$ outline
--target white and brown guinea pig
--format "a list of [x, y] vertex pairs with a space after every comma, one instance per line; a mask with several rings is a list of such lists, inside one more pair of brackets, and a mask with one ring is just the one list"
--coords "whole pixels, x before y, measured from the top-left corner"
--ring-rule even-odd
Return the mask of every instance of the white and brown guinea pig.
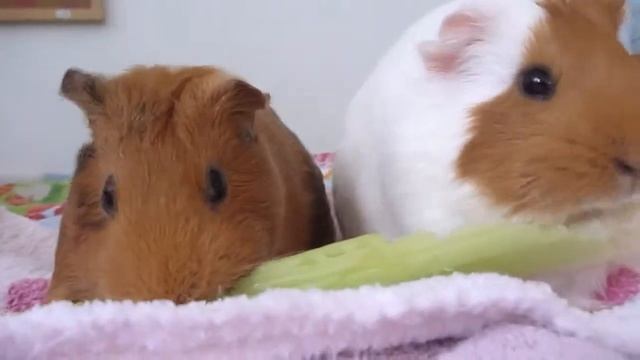
[[62, 82], [61, 93], [84, 111], [92, 134], [92, 142], [81, 149], [64, 213], [55, 259], [55, 268], [47, 299], [80, 301], [93, 299], [136, 300], [168, 299], [179, 303], [216, 298], [261, 262], [326, 244], [334, 240], [334, 228], [321, 173], [300, 141], [281, 121], [269, 105], [268, 97], [253, 86], [218, 69], [209, 67], [170, 68], [158, 66], [136, 68], [118, 76], [108, 78], [69, 69]]
[[[334, 193], [341, 230], [346, 237], [378, 231], [392, 238], [423, 229], [444, 234], [462, 226], [505, 221], [561, 224], [608, 239], [628, 256], [615, 260], [631, 265], [639, 265], [640, 225], [640, 64], [622, 46], [617, 36], [625, 15], [624, 0], [453, 0], [414, 24], [385, 56], [353, 100], [347, 114], [345, 139], [337, 153], [334, 176]], [[577, 303], [593, 306], [588, 300], [605, 279], [606, 268], [599, 267], [575, 274], [550, 274], [547, 279], [557, 291]]]

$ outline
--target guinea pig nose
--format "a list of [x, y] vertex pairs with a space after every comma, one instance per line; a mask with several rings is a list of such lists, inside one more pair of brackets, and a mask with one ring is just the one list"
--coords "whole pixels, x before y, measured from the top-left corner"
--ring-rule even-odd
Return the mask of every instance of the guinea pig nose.
[[187, 303], [191, 300], [189, 296], [185, 294], [179, 294], [175, 297], [174, 302], [177, 305], [181, 305]]
[[618, 173], [623, 176], [631, 177], [635, 177], [640, 175], [640, 171], [636, 167], [632, 165], [627, 161], [621, 158], [615, 158], [614, 161], [614, 165]]

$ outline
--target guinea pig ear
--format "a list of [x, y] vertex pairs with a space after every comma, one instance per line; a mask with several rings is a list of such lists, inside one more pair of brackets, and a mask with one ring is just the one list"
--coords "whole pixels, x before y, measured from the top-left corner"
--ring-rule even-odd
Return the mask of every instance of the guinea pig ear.
[[[237, 79], [229, 81], [225, 88], [224, 94], [221, 100], [222, 109], [225, 111], [226, 115], [247, 117], [247, 115], [252, 115], [258, 110], [263, 109], [267, 106], [270, 96], [261, 92], [261, 91], [245, 81]], [[252, 118], [254, 116], [248, 116]]]
[[241, 138], [248, 142], [252, 142], [255, 138], [254, 130], [255, 112], [267, 107], [270, 100], [270, 95], [264, 93], [245, 81], [237, 79], [234, 79], [227, 82], [224, 87], [224, 92], [218, 103], [218, 109], [224, 118], [232, 119], [234, 124], [239, 127], [239, 133]]
[[482, 41], [485, 34], [487, 20], [485, 15], [469, 9], [465, 9], [456, 12], [446, 17], [441, 26], [438, 39], [433, 41], [423, 42], [418, 45], [418, 49], [427, 69], [432, 72], [445, 73], [454, 73], [460, 69], [464, 63], [465, 56], [468, 49], [476, 43]]
[[60, 88], [60, 93], [67, 99], [73, 102], [87, 114], [92, 114], [101, 110], [104, 106], [105, 84], [105, 79], [99, 76], [86, 73], [80, 70], [71, 68], [66, 71], [62, 80]]

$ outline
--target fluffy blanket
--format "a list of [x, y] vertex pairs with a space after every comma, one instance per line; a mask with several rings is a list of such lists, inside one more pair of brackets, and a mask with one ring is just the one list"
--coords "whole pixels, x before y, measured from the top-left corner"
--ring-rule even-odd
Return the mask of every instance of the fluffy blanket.
[[[50, 276], [53, 268], [53, 257], [56, 241], [56, 232], [33, 221], [14, 214], [0, 206], [0, 304], [5, 304], [8, 300], [8, 290], [12, 283], [26, 277], [41, 278]], [[0, 307], [0, 314], [5, 308]]]
[[[613, 309], [592, 314], [571, 308], [545, 285], [492, 274], [440, 277], [387, 287], [370, 286], [357, 289], [327, 292], [317, 291], [274, 290], [254, 298], [236, 297], [209, 303], [194, 303], [178, 306], [168, 302], [132, 303], [96, 302], [78, 306], [65, 303], [37, 306], [27, 311], [7, 313], [0, 317], [0, 359], [106, 358], [129, 359], [187, 358], [246, 359], [360, 358], [489, 359], [625, 359], [640, 358], [640, 298]], [[28, 219], [0, 209], [0, 294], [6, 294], [9, 283], [28, 277], [47, 277], [51, 269], [55, 231]], [[36, 286], [37, 293], [43, 286]]]

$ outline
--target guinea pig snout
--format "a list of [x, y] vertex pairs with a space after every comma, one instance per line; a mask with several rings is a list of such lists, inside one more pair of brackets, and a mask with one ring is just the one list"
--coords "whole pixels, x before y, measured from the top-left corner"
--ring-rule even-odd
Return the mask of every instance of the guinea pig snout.
[[169, 300], [179, 304], [195, 301], [213, 300], [221, 296], [234, 285], [236, 280], [251, 270], [244, 259], [254, 259], [250, 254], [243, 254], [225, 236], [201, 235], [206, 232], [194, 225], [190, 231], [171, 231], [172, 227], [157, 226], [158, 231], [149, 230], [146, 236], [136, 231], [135, 237], [129, 236], [120, 241], [116, 241], [113, 247], [108, 250], [103, 259], [104, 270], [101, 289], [102, 297], [110, 299], [127, 299], [136, 301]]
[[164, 265], [168, 265], [162, 270], [158, 267], [150, 268], [148, 272], [142, 273], [138, 269], [136, 273], [120, 274], [119, 279], [112, 278], [109, 285], [105, 289], [104, 297], [112, 299], [128, 299], [136, 301], [167, 300], [172, 301], [177, 304], [182, 304], [194, 301], [215, 299], [221, 295], [227, 287], [225, 281], [204, 272], [205, 269], [187, 268], [175, 268], [171, 269], [169, 264]]

